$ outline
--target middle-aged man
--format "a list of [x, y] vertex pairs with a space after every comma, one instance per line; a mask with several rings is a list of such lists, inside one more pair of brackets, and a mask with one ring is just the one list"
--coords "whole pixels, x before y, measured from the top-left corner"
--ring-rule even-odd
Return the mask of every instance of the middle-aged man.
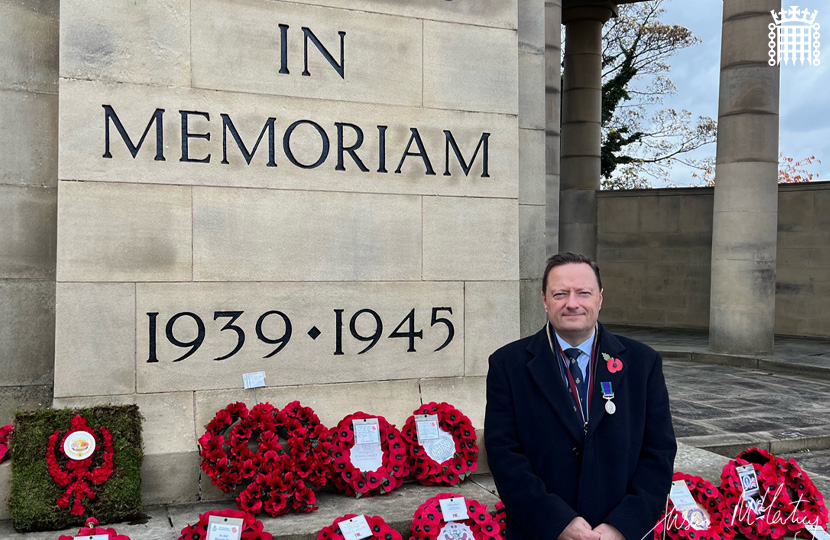
[[654, 527], [665, 505], [670, 486], [676, 445], [670, 414], [669, 401], [659, 354], [645, 344], [610, 333], [597, 321], [602, 302], [602, 289], [599, 268], [583, 255], [562, 252], [549, 259], [543, 277], [542, 298], [549, 322], [536, 334], [504, 346], [491, 355], [487, 383], [485, 442], [490, 468], [507, 512], [507, 540], [641, 540]]

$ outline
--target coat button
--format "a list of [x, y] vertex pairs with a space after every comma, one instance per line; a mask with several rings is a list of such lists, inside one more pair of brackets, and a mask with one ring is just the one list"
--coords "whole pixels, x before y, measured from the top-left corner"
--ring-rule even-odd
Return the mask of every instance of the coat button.
[[573, 455], [577, 457], [579, 457], [580, 456], [582, 452], [580, 448], [576, 447], [575, 446], [572, 450]]

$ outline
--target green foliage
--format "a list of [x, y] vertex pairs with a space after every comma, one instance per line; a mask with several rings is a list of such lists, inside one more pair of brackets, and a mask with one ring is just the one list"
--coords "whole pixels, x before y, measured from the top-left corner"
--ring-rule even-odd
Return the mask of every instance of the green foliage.
[[[119, 406], [108, 406], [80, 409], [50, 409], [16, 413], [9, 448], [12, 472], [9, 508], [14, 528], [19, 531], [54, 530], [82, 524], [87, 517], [94, 516], [102, 523], [120, 521], [139, 516], [141, 512], [141, 464], [143, 457], [141, 431], [141, 418], [137, 405]], [[60, 509], [55, 502], [66, 490], [54, 482], [48, 471], [46, 459], [49, 437], [57, 430], [63, 435], [69, 428], [71, 419], [79, 413], [97, 433], [100, 427], [107, 427], [113, 435], [114, 473], [105, 483], [92, 487], [97, 496], [95, 500], [85, 500], [86, 512], [81, 516], [72, 516], [69, 509]]]

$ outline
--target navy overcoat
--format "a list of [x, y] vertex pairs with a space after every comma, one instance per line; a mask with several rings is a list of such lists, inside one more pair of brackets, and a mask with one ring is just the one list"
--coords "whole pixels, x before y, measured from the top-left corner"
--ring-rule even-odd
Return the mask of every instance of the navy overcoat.
[[[639, 540], [653, 528], [664, 509], [671, 482], [676, 446], [660, 354], [642, 343], [612, 334], [598, 324], [599, 356], [596, 366], [587, 432], [573, 405], [544, 328], [536, 334], [504, 346], [491, 355], [487, 380], [487, 398], [484, 436], [488, 460], [498, 491], [507, 509], [507, 540], [555, 540], [574, 517], [583, 516], [593, 528], [603, 522], [614, 526], [629, 540]], [[612, 415], [607, 413], [600, 385], [604, 381], [611, 382], [617, 411]], [[601, 352], [622, 361], [623, 369], [611, 374]]]

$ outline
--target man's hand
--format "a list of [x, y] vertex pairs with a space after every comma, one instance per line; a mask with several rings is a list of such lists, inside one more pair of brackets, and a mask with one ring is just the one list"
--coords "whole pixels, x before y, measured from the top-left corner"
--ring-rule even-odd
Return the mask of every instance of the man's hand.
[[623, 534], [615, 527], [606, 523], [602, 523], [592, 530], [599, 533], [601, 537], [601, 540], [626, 540]]
[[596, 530], [592, 530], [589, 523], [583, 518], [578, 516], [572, 520], [559, 536], [558, 540], [600, 540], [600, 532]]

